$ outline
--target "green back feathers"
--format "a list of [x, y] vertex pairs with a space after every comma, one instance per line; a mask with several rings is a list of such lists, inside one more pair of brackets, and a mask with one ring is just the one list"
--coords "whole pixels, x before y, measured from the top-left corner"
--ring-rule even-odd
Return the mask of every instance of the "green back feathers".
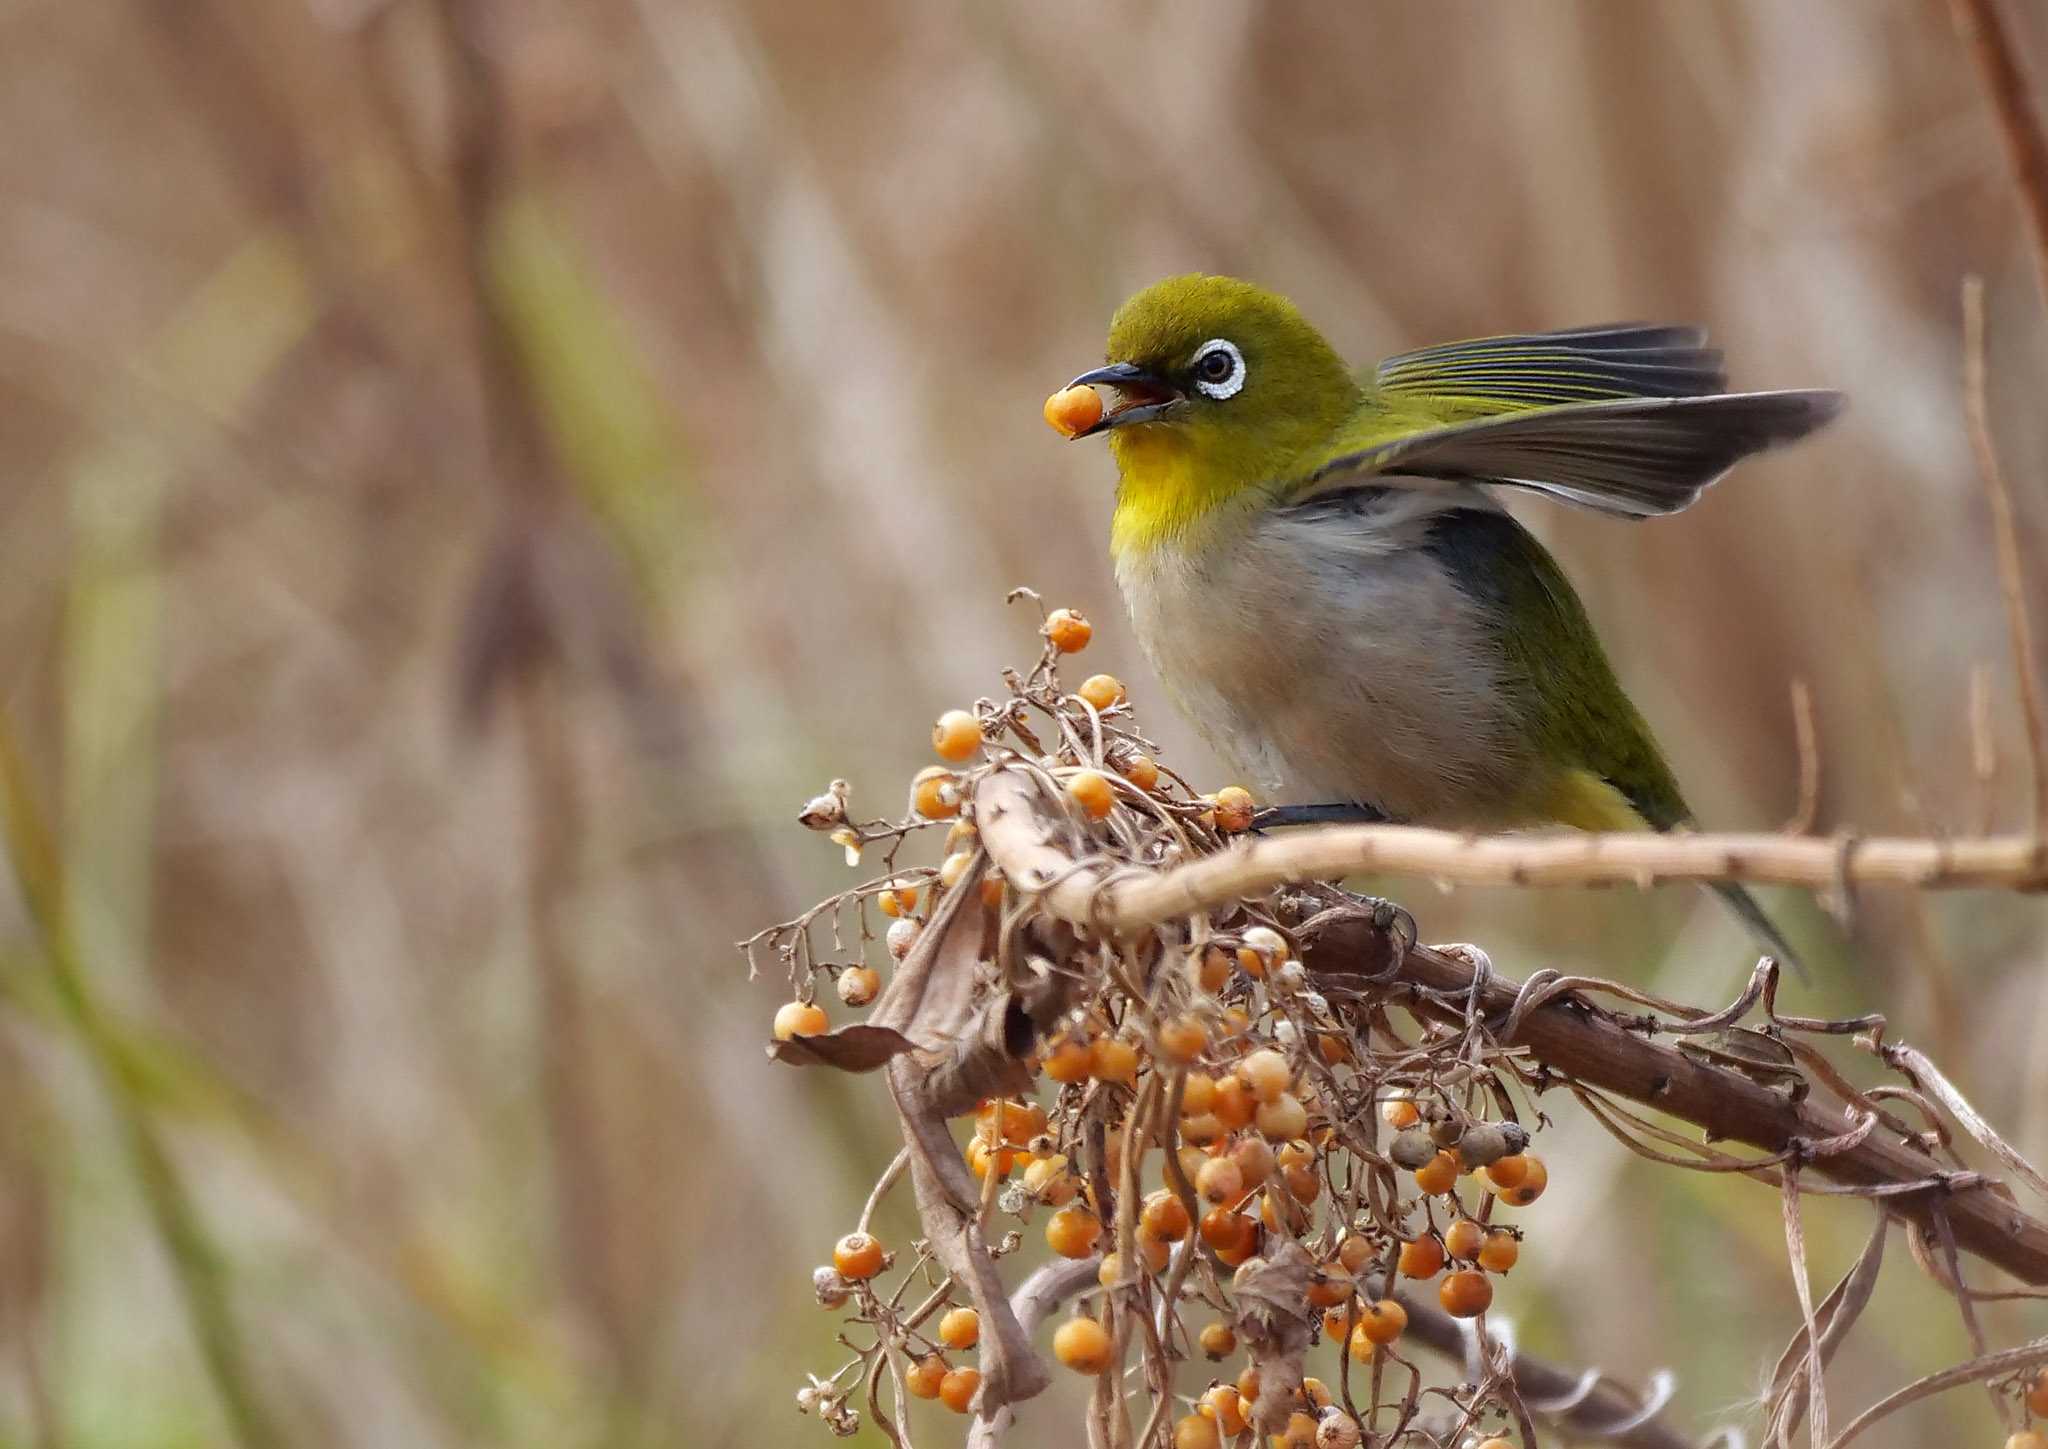
[[[1585, 828], [1626, 828], [1614, 820], [1597, 818], [1603, 803], [1592, 786], [1605, 783], [1649, 826], [1666, 830], [1689, 819], [1690, 812], [1647, 726], [1622, 689], [1584, 609], [1555, 560], [1533, 536], [1507, 514], [1480, 509], [1454, 509], [1433, 519], [1425, 546], [1484, 610], [1506, 665], [1506, 687], [1518, 694], [1541, 757], [1567, 767], [1562, 775], [1533, 782], [1546, 796], [1530, 803], [1532, 818], [1562, 819]], [[1586, 773], [1588, 780], [1572, 779], [1572, 769]], [[1584, 798], [1552, 798], [1559, 791]]]

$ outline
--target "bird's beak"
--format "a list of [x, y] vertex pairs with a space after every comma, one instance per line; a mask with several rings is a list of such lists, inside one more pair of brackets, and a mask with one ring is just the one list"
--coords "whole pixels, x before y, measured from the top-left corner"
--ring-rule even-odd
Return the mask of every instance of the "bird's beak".
[[1156, 420], [1180, 405], [1184, 397], [1178, 388], [1132, 363], [1112, 363], [1081, 374], [1068, 383], [1069, 388], [1084, 386], [1108, 386], [1115, 391], [1115, 402], [1098, 422], [1073, 434], [1075, 438], [1096, 435], [1122, 426]]

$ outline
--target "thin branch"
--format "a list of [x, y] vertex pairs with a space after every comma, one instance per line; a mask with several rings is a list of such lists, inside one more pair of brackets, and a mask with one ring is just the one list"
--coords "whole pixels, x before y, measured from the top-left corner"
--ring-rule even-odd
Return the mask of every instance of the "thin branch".
[[1984, 88], [1996, 116], [2018, 195], [2030, 230], [2038, 279], [2044, 301], [2048, 301], [2048, 140], [2034, 102], [2032, 88], [2015, 54], [2011, 38], [1994, 0], [1951, 0], [1951, 15], [1958, 32], [1970, 47]]
[[[1568, 1078], [1650, 1106], [1702, 1128], [1710, 1138], [1739, 1141], [1777, 1153], [1848, 1137], [1860, 1123], [1813, 1101], [1797, 1102], [1737, 1071], [1702, 1061], [1632, 1032], [1617, 1018], [1567, 997], [1526, 1012], [1509, 1044], [1527, 1047], [1537, 1062]], [[984, 846], [1015, 888], [1050, 881], [1038, 898], [1043, 909], [1081, 928], [1134, 933], [1175, 915], [1206, 908], [1215, 877], [1199, 863], [1156, 874], [1076, 863], [1064, 852], [1038, 805], [1029, 775], [1000, 769], [981, 779], [975, 791], [975, 817]], [[1883, 1190], [1885, 1209], [1933, 1231], [1933, 1200], [1944, 1198], [1960, 1246], [2032, 1284], [2048, 1283], [2048, 1227], [1993, 1191], [1960, 1186], [1961, 1178], [1916, 1148], [1873, 1130], [1850, 1148], [1812, 1160], [1808, 1170], [1853, 1188]], [[1418, 988], [1412, 1008], [1427, 1017], [1463, 1024], [1468, 1000], [1488, 1019], [1505, 1021], [1518, 1003], [1521, 986], [1459, 958], [1400, 940], [1361, 915], [1329, 926], [1302, 942], [1304, 963], [1324, 977], [1365, 976]], [[1314, 837], [1263, 843], [1222, 858], [1241, 873], [1222, 900], [1259, 893], [1247, 880], [1276, 884], [1295, 877], [1290, 870], [1241, 872], [1246, 860], [1265, 848], [1313, 845]], [[1384, 832], [1384, 826], [1326, 830], [1322, 836], [1341, 839]], [[1515, 844], [1446, 837], [1468, 851]], [[1351, 867], [1337, 865], [1308, 873], [1336, 875]]]
[[2025, 718], [2034, 788], [2033, 828], [2037, 836], [2048, 829], [2048, 716], [2025, 596], [2024, 570], [2018, 542], [2013, 499], [1993, 437], [1986, 392], [1986, 370], [1982, 279], [1973, 276], [1965, 279], [1962, 295], [1965, 339], [1965, 408], [1971, 440], [1991, 510], [2001, 592]]
[[[1114, 871], [1107, 865], [1075, 869], [1056, 885], [1050, 872], [1020, 880], [1021, 886], [1045, 888], [1055, 914], [1115, 931], [1141, 928], [1175, 916], [1202, 912], [1285, 885], [1357, 874], [1409, 875], [1453, 884], [1536, 887], [1636, 885], [1733, 881], [1832, 890], [1847, 886], [1885, 885], [1926, 889], [2048, 889], [2048, 845], [2031, 836], [1941, 840], [1912, 838], [1804, 838], [1776, 834], [1662, 835], [1639, 833], [1483, 837], [1402, 825], [1329, 826], [1287, 838], [1261, 838], [1164, 872]], [[1076, 902], [1089, 902], [1092, 917], [1069, 914]]]

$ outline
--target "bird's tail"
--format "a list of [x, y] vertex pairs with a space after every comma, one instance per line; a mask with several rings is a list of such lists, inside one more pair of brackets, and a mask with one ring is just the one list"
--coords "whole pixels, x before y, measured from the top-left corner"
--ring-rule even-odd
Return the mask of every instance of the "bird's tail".
[[1811, 985], [1810, 973], [1776, 925], [1745, 887], [1733, 882], [1712, 883], [1711, 889], [1752, 932], [1760, 943], [1779, 963], [1790, 968], [1803, 984]]

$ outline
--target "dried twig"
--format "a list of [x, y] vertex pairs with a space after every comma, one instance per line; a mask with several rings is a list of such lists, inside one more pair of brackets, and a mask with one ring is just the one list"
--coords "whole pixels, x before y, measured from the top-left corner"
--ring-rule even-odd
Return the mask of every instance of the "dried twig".
[[1991, 510], [2001, 591], [2027, 731], [2034, 790], [2033, 828], [2037, 836], [2048, 829], [2048, 709], [2034, 646], [2012, 496], [1993, 437], [1987, 401], [1982, 281], [1974, 276], [1965, 279], [1962, 293], [1965, 339], [1965, 409], [1973, 447]]
[[2038, 280], [2044, 301], [2048, 301], [2048, 143], [2029, 83], [2015, 53], [2011, 38], [1994, 0], [1951, 0], [1951, 14], [1958, 32], [1970, 46], [1984, 88], [1995, 113], [2013, 175], [2013, 181], [2031, 233]]
[[[1066, 906], [1086, 900], [1096, 923], [1110, 930], [1132, 929], [1263, 894], [1279, 886], [1357, 874], [1409, 875], [1457, 884], [1535, 887], [1637, 885], [1728, 881], [1799, 886], [1815, 890], [1880, 885], [1933, 889], [2048, 889], [2048, 845], [2030, 835], [1973, 839], [1867, 838], [1805, 838], [1776, 834], [1478, 836], [1400, 825], [1330, 826], [1285, 838], [1262, 838], [1163, 872], [1129, 872], [1105, 887], [1109, 867], [1078, 869], [1050, 893]], [[1055, 913], [1074, 920], [1068, 909], [1056, 905]]]

